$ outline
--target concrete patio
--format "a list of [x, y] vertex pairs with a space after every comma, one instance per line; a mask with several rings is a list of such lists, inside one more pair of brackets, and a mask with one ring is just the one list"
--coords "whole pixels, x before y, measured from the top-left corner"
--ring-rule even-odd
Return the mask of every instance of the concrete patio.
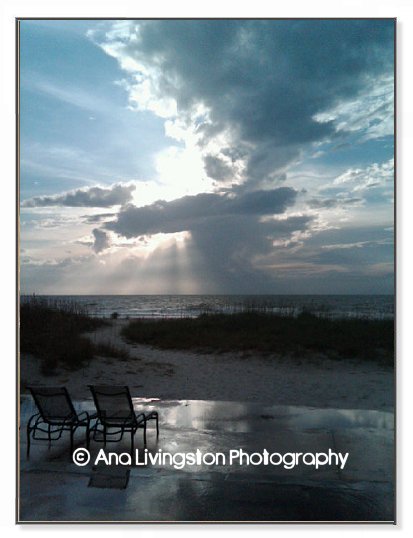
[[[137, 411], [156, 409], [160, 415], [160, 435], [157, 442], [154, 427], [149, 426], [147, 447], [150, 451], [177, 452], [228, 452], [239, 447], [248, 452], [326, 452], [330, 449], [349, 453], [347, 464], [341, 471], [337, 466], [316, 468], [302, 464], [290, 470], [279, 466], [202, 465], [186, 466], [181, 470], [159, 465], [137, 466], [118, 466], [94, 465], [94, 459], [103, 444], [91, 442], [91, 463], [82, 467], [76, 466], [70, 458], [68, 435], [48, 446], [46, 441], [32, 441], [30, 460], [26, 458], [26, 423], [36, 409], [30, 398], [24, 395], [21, 400], [20, 495], [19, 522], [83, 522], [116, 521], [142, 522], [169, 521], [363, 521], [392, 522], [394, 518], [394, 415], [380, 411], [324, 409], [284, 406], [270, 406], [237, 402], [191, 400], [183, 401], [160, 401], [133, 399]], [[105, 451], [128, 452], [130, 439], [128, 434], [122, 442], [107, 445]], [[93, 401], [74, 402], [77, 410], [93, 410]], [[85, 447], [84, 430], [77, 430], [75, 447]], [[142, 430], [135, 434], [135, 447], [143, 451]]]

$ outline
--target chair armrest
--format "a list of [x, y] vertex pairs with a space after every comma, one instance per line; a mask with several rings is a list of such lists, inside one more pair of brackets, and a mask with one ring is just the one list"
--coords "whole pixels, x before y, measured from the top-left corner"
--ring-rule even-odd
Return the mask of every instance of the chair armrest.
[[146, 422], [146, 417], [144, 413], [135, 413], [135, 416], [138, 422], [142, 421], [145, 422]]
[[[32, 423], [33, 419], [39, 419], [40, 417], [40, 413], [35, 413], [37, 414], [32, 415], [29, 420], [27, 426], [29, 428], [33, 427], [32, 426]], [[37, 424], [37, 421], [36, 422]]]

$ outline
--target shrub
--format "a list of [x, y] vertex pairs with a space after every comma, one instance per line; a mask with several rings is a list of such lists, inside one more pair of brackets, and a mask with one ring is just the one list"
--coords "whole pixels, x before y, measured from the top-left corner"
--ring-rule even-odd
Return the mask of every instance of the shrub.
[[69, 301], [65, 302], [45, 299], [34, 296], [22, 301], [20, 307], [20, 348], [22, 352], [28, 352], [38, 357], [42, 360], [41, 370], [44, 375], [53, 375], [56, 369], [60, 365], [72, 370], [78, 369], [85, 363], [90, 361], [95, 356], [104, 352], [110, 356], [124, 356], [124, 352], [112, 346], [98, 346], [82, 334], [92, 331], [105, 324], [104, 320], [90, 317], [85, 309], [74, 302]]
[[221, 351], [236, 351], [253, 350], [276, 353], [308, 354], [312, 352], [326, 353], [332, 356], [349, 358], [354, 357], [381, 361], [389, 364], [393, 363], [394, 340], [394, 324], [392, 320], [347, 319], [334, 319], [319, 317], [307, 312], [295, 317], [253, 312], [230, 314], [203, 314], [196, 318], [152, 320], [136, 320], [131, 322], [123, 329], [122, 334], [131, 341], [171, 349], [209, 349]]

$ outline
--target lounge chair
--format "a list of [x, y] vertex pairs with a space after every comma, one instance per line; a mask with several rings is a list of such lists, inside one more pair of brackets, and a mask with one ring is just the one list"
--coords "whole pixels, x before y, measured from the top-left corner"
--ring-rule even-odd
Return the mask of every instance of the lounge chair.
[[89, 437], [90, 421], [97, 417], [86, 412], [77, 413], [74, 408], [72, 401], [66, 388], [62, 387], [29, 387], [29, 388], [39, 412], [31, 416], [27, 425], [27, 457], [29, 457], [31, 438], [38, 440], [49, 440], [49, 447], [51, 442], [60, 439], [64, 431], [70, 431], [70, 450], [72, 455], [73, 447], [74, 433], [78, 427], [85, 427], [87, 448], [89, 447]]
[[146, 430], [147, 422], [152, 419], [156, 421], [157, 438], [159, 434], [158, 413], [155, 411], [148, 413], [135, 413], [130, 392], [128, 386], [99, 386], [89, 385], [94, 401], [96, 407], [98, 420], [90, 430], [89, 435], [93, 435], [93, 440], [99, 442], [103, 442], [106, 447], [106, 442], [119, 442], [127, 431], [131, 436], [131, 454], [133, 453], [134, 445], [134, 435], [139, 428], [143, 429], [144, 444], [146, 445]]

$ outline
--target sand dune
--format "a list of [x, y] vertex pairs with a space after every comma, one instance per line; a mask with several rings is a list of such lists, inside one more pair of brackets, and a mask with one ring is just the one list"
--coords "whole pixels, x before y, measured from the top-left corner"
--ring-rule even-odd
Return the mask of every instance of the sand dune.
[[54, 377], [41, 375], [39, 360], [28, 354], [21, 354], [21, 377], [23, 385], [32, 384], [66, 385], [74, 397], [89, 397], [87, 384], [128, 384], [134, 396], [167, 399], [191, 399], [251, 401], [285, 405], [294, 405], [362, 409], [393, 410], [393, 370], [375, 363], [352, 360], [335, 361], [321, 356], [303, 359], [278, 356], [263, 356], [256, 353], [198, 353], [161, 350], [147, 346], [129, 344], [122, 339], [120, 332], [125, 320], [117, 320], [89, 335], [95, 342], [107, 342], [129, 350], [130, 358], [126, 360], [101, 357], [97, 358], [81, 369], [73, 372], [61, 368]]

